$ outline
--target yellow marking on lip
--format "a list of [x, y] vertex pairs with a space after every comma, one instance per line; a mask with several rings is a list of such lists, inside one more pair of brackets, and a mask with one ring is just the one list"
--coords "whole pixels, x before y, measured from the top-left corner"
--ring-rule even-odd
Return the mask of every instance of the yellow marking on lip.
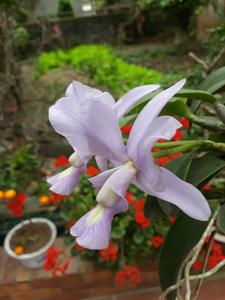
[[87, 220], [87, 225], [89, 225], [89, 226], [93, 224], [94, 223], [98, 222], [103, 216], [105, 207], [102, 205], [100, 204], [96, 206], [92, 211]]

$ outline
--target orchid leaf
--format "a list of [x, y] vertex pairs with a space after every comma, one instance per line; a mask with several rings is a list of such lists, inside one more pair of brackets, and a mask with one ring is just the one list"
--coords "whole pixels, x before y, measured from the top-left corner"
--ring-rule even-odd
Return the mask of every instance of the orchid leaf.
[[189, 118], [187, 119], [192, 119], [193, 117], [193, 115], [189, 109], [187, 105], [183, 100], [178, 99], [173, 101], [172, 101], [168, 103], [164, 109], [163, 108], [162, 114], [170, 114], [179, 116]]
[[216, 222], [219, 229], [224, 235], [225, 233], [225, 205], [224, 203], [221, 207], [219, 212], [217, 218]]
[[187, 181], [196, 186], [197, 187], [201, 187], [219, 172], [225, 167], [225, 161], [217, 157], [210, 154], [206, 154], [206, 155], [200, 158], [197, 158], [193, 160], [189, 169], [189, 171], [187, 175]]
[[159, 199], [156, 197], [148, 195], [145, 202], [144, 211], [145, 216], [149, 218], [151, 220], [157, 220], [161, 217], [164, 217], [165, 215], [165, 213], [159, 203]]
[[[159, 273], [160, 283], [162, 290], [166, 290], [170, 286], [175, 284], [177, 279], [178, 273], [181, 265], [184, 259], [193, 247], [194, 247], [201, 237], [207, 226], [208, 222], [204, 222], [195, 220], [187, 216], [188, 215], [181, 214], [177, 219], [170, 229], [163, 245], [160, 253], [159, 264]], [[176, 297], [175, 292], [171, 292], [166, 299], [175, 300]]]
[[222, 67], [213, 72], [208, 76], [205, 79], [200, 86], [201, 89], [208, 91], [212, 93], [214, 93], [216, 92], [225, 85], [225, 67]]
[[177, 96], [175, 97], [179, 97], [186, 98], [192, 100], [200, 100], [205, 102], [214, 103], [216, 102], [216, 98], [209, 92], [208, 91], [196, 90], [187, 89], [183, 89], [175, 95]]

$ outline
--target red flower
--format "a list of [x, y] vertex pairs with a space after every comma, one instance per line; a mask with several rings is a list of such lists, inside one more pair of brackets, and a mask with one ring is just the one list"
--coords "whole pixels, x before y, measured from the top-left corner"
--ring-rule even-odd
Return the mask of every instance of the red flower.
[[177, 128], [176, 133], [172, 139], [174, 141], [182, 140], [183, 136], [183, 134], [181, 130], [179, 128], [178, 130]]
[[173, 154], [168, 156], [170, 160], [175, 159], [182, 156], [184, 154], [180, 153], [175, 153], [177, 154]]
[[62, 254], [62, 253], [61, 249], [57, 249], [53, 246], [51, 246], [47, 252], [45, 256], [45, 261], [43, 267], [46, 271], [50, 271], [51, 270], [56, 266], [58, 257]]
[[89, 176], [95, 176], [100, 173], [99, 169], [93, 166], [89, 166], [87, 169], [86, 174]]
[[76, 242], [75, 247], [78, 252], [83, 252], [81, 251], [85, 250], [85, 248], [77, 243]]
[[151, 240], [151, 242], [153, 246], [153, 247], [158, 248], [160, 248], [164, 241], [164, 237], [160, 236], [154, 236]]
[[190, 125], [189, 119], [188, 121], [187, 119], [182, 117], [182, 118], [179, 119], [179, 121], [183, 126], [184, 128], [188, 129]]
[[62, 155], [58, 157], [57, 157], [55, 161], [54, 160], [53, 165], [54, 167], [58, 167], [67, 166], [69, 163], [69, 161], [67, 157], [63, 155]]
[[136, 212], [143, 211], [145, 202], [144, 199], [140, 199], [136, 201], [135, 201], [133, 205]]
[[129, 123], [125, 125], [121, 128], [122, 133], [127, 134], [129, 134], [132, 128], [132, 124], [129, 124]]
[[206, 184], [203, 186], [203, 190], [211, 190], [212, 188], [212, 186], [210, 184]]
[[65, 196], [64, 195], [60, 195], [53, 192], [53, 194], [52, 192], [49, 196], [49, 202], [53, 204], [58, 202], [62, 200]]
[[200, 260], [196, 260], [192, 267], [193, 267], [193, 269], [197, 270], [201, 270], [202, 266], [202, 262]]
[[150, 220], [148, 220], [145, 216], [143, 211], [138, 211], [136, 214], [134, 219], [137, 224], [142, 228], [145, 228], [150, 226], [151, 224]]
[[128, 203], [129, 204], [133, 204], [135, 200], [134, 201], [134, 197], [133, 193], [130, 192], [126, 192], [126, 196], [125, 196]]
[[117, 246], [113, 243], [111, 242], [107, 249], [104, 249], [100, 250], [100, 255], [105, 262], [114, 261], [118, 258], [117, 257], [119, 250]]
[[8, 209], [17, 217], [21, 217], [23, 212], [23, 209], [25, 205], [25, 201], [27, 197], [27, 195], [23, 193], [19, 193], [21, 194], [18, 194], [12, 202], [7, 205]]
[[123, 288], [126, 282], [131, 286], [134, 287], [141, 282], [141, 276], [140, 271], [138, 268], [128, 265], [127, 265], [121, 270], [116, 272], [115, 280], [117, 284], [119, 284]]
[[170, 224], [173, 224], [175, 222], [176, 218], [173, 216], [169, 216], [169, 219], [168, 217]]
[[157, 160], [160, 165], [166, 165], [170, 160], [168, 156], [166, 157], [158, 158]]

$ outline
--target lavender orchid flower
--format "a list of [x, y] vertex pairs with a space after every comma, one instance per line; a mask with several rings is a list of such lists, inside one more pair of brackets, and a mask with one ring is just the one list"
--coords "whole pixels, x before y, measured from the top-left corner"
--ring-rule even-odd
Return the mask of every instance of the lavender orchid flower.
[[[81, 114], [87, 115], [86, 112], [90, 112], [93, 122], [99, 122], [99, 115], [91, 112], [89, 108], [96, 103], [103, 103], [111, 113], [110, 118], [115, 116], [114, 127], [118, 130], [116, 121], [122, 117], [142, 98], [159, 88], [159, 85], [148, 85], [137, 87], [131, 90], [123, 96], [116, 102], [110, 94], [87, 86], [77, 81], [73, 81], [68, 87], [64, 97], [60, 99], [53, 105], [49, 108], [49, 120], [56, 132], [64, 136], [72, 146], [75, 152], [69, 157], [70, 167], [60, 173], [53, 176], [47, 179], [48, 183], [51, 185], [50, 190], [58, 194], [65, 195], [69, 195], [77, 184], [79, 180], [81, 173], [85, 172], [87, 164], [91, 157], [95, 156], [97, 164], [102, 171], [108, 169], [107, 153], [111, 158], [116, 160], [120, 158], [119, 154], [115, 153], [111, 154], [110, 146], [103, 140], [108, 138], [101, 135], [101, 131], [98, 133], [94, 132], [94, 127], [88, 129], [88, 125], [78, 119]], [[110, 129], [115, 140], [122, 152], [126, 152], [122, 140], [117, 138], [117, 132]], [[95, 138], [97, 140], [93, 146]], [[97, 141], [99, 141], [99, 148]], [[110, 138], [109, 136], [108, 143]]]
[[[173, 137], [177, 129], [182, 126], [175, 118], [167, 116], [158, 116], [161, 111], [168, 101], [183, 87], [185, 80], [181, 81], [160, 93], [151, 100], [143, 109], [135, 121], [131, 130], [126, 147], [122, 143], [122, 137], [114, 112], [108, 109], [106, 104], [94, 101], [80, 118], [88, 128], [94, 128], [104, 139], [101, 145], [99, 140], [95, 142], [97, 147], [106, 149], [106, 144], [111, 151], [102, 153], [114, 166], [114, 168], [107, 170], [92, 178], [90, 180], [99, 192], [97, 196], [97, 206], [77, 221], [70, 231], [71, 235], [76, 236], [78, 244], [89, 249], [102, 249], [108, 246], [110, 237], [112, 217], [116, 214], [127, 210], [128, 206], [125, 196], [127, 190], [130, 183], [134, 184], [143, 191], [171, 203], [176, 205], [187, 214], [192, 217], [199, 220], [207, 220], [210, 215], [210, 209], [206, 200], [199, 190], [190, 184], [182, 180], [166, 169], [157, 165], [150, 153], [152, 148], [158, 139], [162, 138], [168, 140]], [[96, 121], [95, 115], [99, 115]]]

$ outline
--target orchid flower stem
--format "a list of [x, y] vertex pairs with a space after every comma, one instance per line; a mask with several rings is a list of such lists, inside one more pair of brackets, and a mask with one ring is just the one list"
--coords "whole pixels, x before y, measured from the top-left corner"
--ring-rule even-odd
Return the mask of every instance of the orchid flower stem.
[[186, 143], [177, 147], [175, 147], [171, 149], [158, 152], [154, 152], [153, 155], [154, 158], [159, 158], [168, 156], [174, 154], [185, 152], [187, 152], [193, 149], [194, 148], [201, 146], [201, 141], [199, 141], [195, 140], [197, 141], [192, 141], [188, 143]]
[[162, 149], [169, 149], [164, 151], [154, 152], [153, 154], [154, 158], [159, 158], [167, 156], [178, 153], [185, 152], [192, 150], [194, 148], [202, 146], [203, 147], [207, 150], [213, 149], [225, 152], [225, 143], [219, 143], [209, 140], [189, 140], [185, 141], [181, 141], [169, 142], [159, 143], [155, 144], [155, 148]]

